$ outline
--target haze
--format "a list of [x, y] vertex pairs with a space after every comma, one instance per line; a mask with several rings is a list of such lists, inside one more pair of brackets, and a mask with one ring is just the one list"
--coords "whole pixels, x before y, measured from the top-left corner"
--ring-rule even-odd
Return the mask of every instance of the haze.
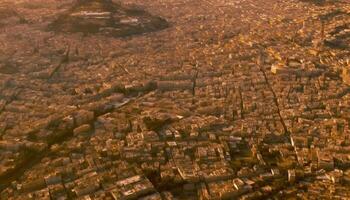
[[350, 0], [102, 0], [0, 0], [0, 199], [69, 199], [162, 200], [279, 199], [350, 199], [350, 51]]

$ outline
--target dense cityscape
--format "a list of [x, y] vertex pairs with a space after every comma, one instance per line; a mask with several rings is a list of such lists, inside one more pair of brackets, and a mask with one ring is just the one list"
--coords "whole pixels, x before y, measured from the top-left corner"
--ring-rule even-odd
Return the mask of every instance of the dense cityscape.
[[0, 0], [0, 199], [58, 199], [152, 200], [289, 199], [350, 199], [350, 0], [344, 0], [99, 0]]

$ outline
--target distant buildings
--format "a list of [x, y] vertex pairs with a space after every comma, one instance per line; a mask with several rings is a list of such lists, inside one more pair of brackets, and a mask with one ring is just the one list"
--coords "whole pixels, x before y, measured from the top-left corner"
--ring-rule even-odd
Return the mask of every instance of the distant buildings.
[[345, 84], [350, 85], [350, 68], [345, 66], [344, 66], [342, 70], [342, 77], [343, 81]]
[[[30, 8], [38, 1], [13, 5], [30, 20], [30, 24], [4, 25], [0, 37], [0, 46], [4, 53], [8, 53], [19, 70], [11, 74], [0, 72], [0, 187], [0, 199], [44, 199], [169, 200], [198, 199], [202, 200], [223, 199], [286, 199], [291, 198], [350, 199], [350, 170], [350, 123], [349, 71], [344, 60], [347, 50], [335, 49], [314, 49], [311, 43], [314, 36], [320, 28], [312, 17], [329, 13], [336, 16], [325, 28], [326, 36], [334, 30], [342, 28], [344, 14], [333, 13], [334, 7], [348, 11], [348, 7], [326, 4], [320, 9], [298, 1], [227, 1], [211, 0], [212, 4], [174, 0], [163, 1], [153, 0], [143, 4], [149, 10], [154, 10], [173, 21], [172, 27], [160, 32], [119, 39], [97, 35], [74, 33], [56, 33], [39, 30], [45, 20], [50, 19], [56, 8], [68, 6], [60, 1], [48, 1], [35, 12]], [[104, 20], [113, 17], [113, 11], [105, 12], [99, 8], [92, 12], [76, 11], [73, 17]], [[137, 17], [121, 12], [117, 21], [125, 26], [132, 27], [142, 25], [147, 18]], [[57, 70], [62, 54], [66, 54], [70, 59]], [[337, 75], [343, 69], [342, 80]], [[272, 4], [276, 12], [269, 12]], [[144, 13], [136, 9], [134, 14]], [[72, 49], [67, 53], [68, 43]], [[100, 31], [112, 30], [108, 27]]]

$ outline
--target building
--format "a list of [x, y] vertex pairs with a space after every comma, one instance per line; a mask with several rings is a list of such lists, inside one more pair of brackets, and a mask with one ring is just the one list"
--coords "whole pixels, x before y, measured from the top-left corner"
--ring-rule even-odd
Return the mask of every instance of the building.
[[348, 85], [350, 85], [350, 67], [343, 67], [342, 74], [342, 78], [344, 83]]
[[119, 181], [116, 184], [116, 188], [111, 191], [111, 193], [112, 197], [116, 200], [128, 200], [137, 199], [148, 194], [151, 194], [155, 192], [155, 189], [150, 181], [145, 177], [140, 175], [136, 175]]

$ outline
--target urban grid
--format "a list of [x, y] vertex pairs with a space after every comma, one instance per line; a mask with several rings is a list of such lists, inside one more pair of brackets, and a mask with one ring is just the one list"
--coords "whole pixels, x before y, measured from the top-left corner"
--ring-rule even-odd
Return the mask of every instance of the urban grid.
[[86, 200], [94, 199], [115, 200], [152, 200], [291, 199], [330, 199], [343, 200], [350, 199], [350, 0], [0, 0], [0, 200], [48, 199], [57, 200], [73, 199]]

